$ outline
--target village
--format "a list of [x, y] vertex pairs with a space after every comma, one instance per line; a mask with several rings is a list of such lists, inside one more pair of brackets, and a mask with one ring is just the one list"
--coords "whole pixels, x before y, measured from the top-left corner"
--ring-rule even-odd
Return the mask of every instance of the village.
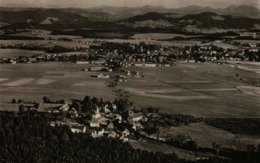
[[[106, 101], [101, 98], [86, 96], [83, 100], [75, 99], [71, 99], [70, 101], [62, 100], [53, 100], [44, 95], [41, 102], [31, 102], [20, 99], [14, 99], [7, 104], [14, 110], [5, 113], [12, 114], [16, 117], [33, 117], [37, 116], [49, 118], [49, 126], [52, 128], [66, 127], [72, 133], [76, 135], [88, 135], [94, 139], [98, 140], [105, 139], [112, 139], [120, 141], [123, 143], [137, 144], [136, 143], [150, 142], [158, 144], [172, 146], [184, 150], [192, 151], [195, 160], [200, 161], [209, 160], [216, 157], [223, 160], [228, 161], [228, 158], [222, 155], [219, 155], [220, 150], [226, 153], [229, 149], [222, 148], [220, 144], [213, 142], [212, 148], [201, 147], [195, 140], [188, 135], [179, 135], [175, 137], [167, 136], [161, 132], [175, 126], [176, 127], [188, 126], [193, 124], [208, 123], [208, 118], [200, 118], [187, 115], [162, 113], [159, 108], [155, 108], [151, 107], [147, 108], [141, 108], [136, 106], [131, 102], [126, 99], [116, 99], [113, 101]], [[3, 102], [0, 107], [3, 107]]]
[[[49, 47], [45, 46], [42, 50], [46, 50], [47, 54], [41, 55], [24, 56], [16, 55], [19, 57], [4, 57], [0, 59], [1, 64], [37, 63], [54, 62], [65, 62], [79, 64], [86, 64], [90, 63], [94, 64], [105, 65], [112, 67], [142, 66], [149, 67], [158, 67], [163, 66], [167, 67], [177, 62], [183, 61], [188, 62], [211, 62], [234, 61], [260, 61], [260, 54], [259, 45], [250, 43], [241, 44], [239, 48], [235, 49], [226, 49], [210, 44], [201, 46], [197, 45], [181, 47], [170, 46], [166, 47], [158, 45], [151, 45], [144, 43], [135, 44], [125, 43], [116, 43], [104, 42], [106, 43], [93, 44], [86, 47], [63, 47], [59, 46]], [[1, 49], [10, 49], [14, 48], [30, 50], [40, 50], [41, 45], [23, 44], [25, 45], [1, 45]], [[80, 54], [73, 54], [73, 52], [80, 52]], [[71, 52], [68, 54], [63, 52]]]
[[[9, 106], [16, 109], [13, 113], [21, 115], [32, 115], [38, 112], [53, 120], [49, 123], [51, 127], [66, 126], [74, 133], [90, 134], [94, 138], [106, 137], [120, 140], [123, 142], [135, 142], [142, 141], [142, 139], [147, 139], [165, 143], [171, 140], [169, 138], [160, 136], [160, 128], [163, 127], [178, 126], [187, 125], [191, 123], [196, 123], [202, 121], [202, 119], [183, 115], [172, 115], [159, 112], [159, 108], [154, 108], [142, 109], [137, 107], [132, 103], [126, 100], [120, 99], [119, 100], [115, 99], [113, 102], [109, 101], [104, 101], [100, 98], [86, 96], [82, 101], [74, 99], [69, 102], [62, 100], [53, 101], [44, 95], [43, 102], [39, 103], [35, 102], [30, 102], [19, 99], [19, 100], [14, 99], [10, 102]], [[194, 140], [188, 138], [184, 140], [184, 147], [186, 141], [187, 145]]]

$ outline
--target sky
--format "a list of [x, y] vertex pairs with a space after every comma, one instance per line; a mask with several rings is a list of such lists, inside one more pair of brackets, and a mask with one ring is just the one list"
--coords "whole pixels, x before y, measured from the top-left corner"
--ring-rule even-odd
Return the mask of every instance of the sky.
[[257, 7], [260, 8], [260, 0], [0, 0], [0, 6], [3, 7], [33, 7], [54, 8], [58, 8], [75, 7], [86, 8], [102, 6], [113, 6], [117, 7], [121, 6], [134, 7], [138, 7], [147, 5], [156, 6], [163, 6], [169, 8], [176, 8], [194, 5], [201, 6], [208, 6], [216, 8], [221, 8], [226, 7], [232, 5], [252, 5]]

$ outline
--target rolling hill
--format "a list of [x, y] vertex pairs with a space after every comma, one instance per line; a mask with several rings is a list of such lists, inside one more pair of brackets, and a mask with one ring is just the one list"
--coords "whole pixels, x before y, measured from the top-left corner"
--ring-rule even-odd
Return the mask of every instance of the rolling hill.
[[[201, 28], [210, 28], [231, 29], [243, 29], [254, 28], [255, 25], [260, 24], [260, 19], [256, 19], [243, 17], [235, 17], [228, 15], [222, 15], [210, 12], [201, 13], [197, 14], [191, 14], [179, 17], [171, 17], [169, 13], [162, 13], [150, 12], [152, 13], [147, 13], [143, 15], [140, 15], [120, 21], [121, 24], [124, 24], [128, 26], [134, 26], [134, 27], [138, 24], [146, 24], [143, 22], [147, 22], [149, 21], [154, 23], [155, 24], [160, 24], [160, 27], [163, 27], [165, 23], [168, 28], [170, 25], [175, 27], [184, 28], [188, 26], [192, 27]], [[163, 23], [159, 23], [157, 22], [165, 22]]]
[[[260, 19], [252, 18], [253, 17], [257, 17], [260, 10], [252, 6], [232, 6], [221, 9], [215, 9], [208, 7], [191, 6], [177, 9], [170, 9], [160, 6], [146, 6], [133, 8], [127, 7], [112, 7], [106, 6], [104, 7], [90, 8], [86, 9], [70, 8], [51, 9], [37, 8], [0, 8], [0, 28], [4, 29], [21, 28], [34, 28], [54, 30], [85, 28], [89, 28], [101, 31], [111, 31], [126, 30], [135, 31], [138, 29], [142, 28], [142, 30], [154, 29], [168, 31], [176, 30], [183, 31], [183, 29], [202, 29], [204, 28], [209, 29], [213, 28], [222, 29], [250, 29], [255, 27], [256, 25], [260, 26]], [[242, 18], [242, 12], [244, 13]]]
[[83, 26], [90, 22], [92, 22], [87, 18], [82, 16], [75, 13], [64, 12], [64, 11], [57, 9], [26, 9], [22, 10], [0, 10], [0, 16], [1, 20], [7, 24], [7, 28], [23, 27], [32, 28], [41, 28], [45, 26], [59, 27], [66, 26], [73, 26], [77, 27], [79, 26]]

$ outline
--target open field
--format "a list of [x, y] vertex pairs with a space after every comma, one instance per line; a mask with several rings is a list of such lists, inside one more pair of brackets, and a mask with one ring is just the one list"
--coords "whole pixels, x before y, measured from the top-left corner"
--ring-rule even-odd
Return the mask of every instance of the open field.
[[[158, 107], [164, 112], [185, 114], [200, 117], [260, 117], [259, 89], [252, 84], [256, 83], [260, 84], [260, 75], [254, 72], [242, 70], [237, 68], [232, 68], [228, 65], [220, 65], [209, 63], [204, 64], [186, 63], [182, 63], [169, 67], [146, 68], [140, 67], [131, 67], [127, 69], [140, 71], [144, 78], [129, 78], [128, 82], [119, 84], [117, 89], [121, 89], [125, 96], [136, 105], [142, 107]], [[6, 65], [1, 65], [0, 72], [0, 102], [9, 102], [13, 98], [19, 98], [27, 100], [39, 101], [42, 97], [47, 95], [55, 99], [82, 98], [86, 95], [102, 97], [106, 99], [111, 100], [119, 96], [118, 92], [113, 89], [108, 87], [108, 83], [113, 79], [96, 79], [90, 76], [97, 73], [79, 71], [85, 66], [73, 64], [50, 63], [52, 64], [28, 64]], [[239, 79], [235, 76], [239, 73]]]
[[160, 133], [162, 137], [174, 137], [180, 135], [189, 135], [192, 139], [193, 140], [197, 142], [200, 147], [208, 148], [212, 148], [212, 143], [214, 142], [223, 146], [221, 147], [228, 148], [235, 148], [239, 150], [247, 150], [247, 145], [252, 144], [258, 145], [260, 142], [260, 137], [254, 137], [239, 135], [233, 134], [229, 132], [210, 126], [203, 123], [195, 123], [197, 124], [193, 124], [186, 126], [176, 127], [172, 127], [169, 129], [162, 129]]
[[140, 149], [153, 152], [161, 152], [169, 154], [174, 153], [180, 158], [191, 160], [195, 160], [196, 159], [193, 152], [188, 151], [177, 148], [174, 147], [169, 145], [163, 144], [158, 143], [150, 141], [143, 141], [139, 142], [130, 142], [130, 143], [134, 148], [139, 149]]
[[32, 101], [36, 100], [40, 102], [42, 97], [46, 95], [52, 98], [57, 99], [79, 98], [82, 99], [86, 95], [102, 97], [112, 100], [115, 98], [115, 94], [112, 89], [108, 88], [105, 80], [100, 80], [89, 77], [94, 73], [86, 72], [82, 72], [80, 68], [85, 68], [81, 65], [74, 65], [66, 64], [54, 63], [52, 64], [28, 64], [6, 65], [1, 65], [0, 74], [0, 96], [1, 102], [7, 102], [14, 98], [18, 98]]
[[136, 34], [130, 38], [137, 39], [146, 39], [157, 40], [166, 39], [170, 39], [174, 37], [186, 37], [185, 35], [181, 34], [165, 33], [148, 33], [144, 34], [143, 33], [139, 34]]
[[30, 50], [14, 49], [0, 49], [0, 58], [9, 57], [27, 56], [38, 55], [47, 54], [43, 51], [38, 51]]
[[[220, 65], [208, 63], [206, 64], [188, 64], [182, 63], [169, 68], [131, 68], [129, 69], [141, 71], [139, 72], [146, 77], [139, 79], [133, 79], [126, 83], [119, 84], [119, 87], [126, 92], [129, 97], [129, 99], [139, 106], [144, 107], [160, 107], [162, 111], [173, 113], [179, 113], [201, 117], [259, 117], [260, 115], [259, 109], [260, 104], [259, 100], [258, 87], [253, 86], [253, 84], [260, 83], [260, 77], [257, 73], [229, 67], [229, 65]], [[235, 74], [240, 74], [238, 79]]]

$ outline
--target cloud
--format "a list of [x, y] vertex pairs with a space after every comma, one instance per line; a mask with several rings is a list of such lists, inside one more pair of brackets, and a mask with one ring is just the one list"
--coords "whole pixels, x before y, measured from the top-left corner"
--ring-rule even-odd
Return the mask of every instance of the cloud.
[[171, 8], [175, 8], [193, 5], [205, 6], [218, 7], [226, 7], [230, 5], [251, 5], [258, 6], [260, 9], [260, 4], [259, 0], [0, 0], [0, 6], [7, 7], [49, 7], [53, 8], [60, 7], [79, 7], [83, 8], [101, 6], [124, 6], [135, 7], [147, 5], [159, 6], [160, 5]]

